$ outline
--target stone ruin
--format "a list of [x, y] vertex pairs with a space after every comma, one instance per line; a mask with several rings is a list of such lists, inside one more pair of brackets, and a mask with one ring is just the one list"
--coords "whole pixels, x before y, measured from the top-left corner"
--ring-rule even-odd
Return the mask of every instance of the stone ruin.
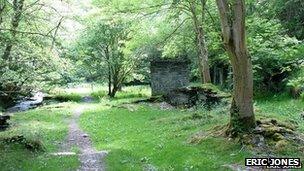
[[151, 82], [152, 96], [162, 95], [166, 95], [173, 90], [184, 87], [189, 85], [190, 81], [190, 71], [189, 64], [190, 62], [185, 60], [171, 59], [159, 59], [151, 61], [151, 67], [150, 65], [151, 73]]
[[230, 95], [224, 94], [220, 91], [214, 89], [212, 85], [208, 85], [192, 86], [194, 87], [189, 86], [190, 82], [190, 72], [189, 61], [184, 60], [164, 59], [158, 59], [151, 62], [151, 83], [152, 95], [153, 97], [149, 99], [151, 102], [155, 101], [159, 101], [158, 97], [162, 97], [162, 99], [173, 106], [184, 107], [190, 107], [201, 104], [209, 108], [211, 106], [220, 102], [224, 98], [230, 97]]
[[228, 97], [230, 97], [230, 95], [219, 91], [220, 90], [215, 90], [207, 86], [189, 86], [187, 87], [179, 88], [172, 91], [165, 96], [165, 101], [174, 106], [186, 107], [190, 107], [198, 105], [202, 105], [207, 108], [209, 109], [214, 105], [219, 103], [223, 101], [221, 100]]

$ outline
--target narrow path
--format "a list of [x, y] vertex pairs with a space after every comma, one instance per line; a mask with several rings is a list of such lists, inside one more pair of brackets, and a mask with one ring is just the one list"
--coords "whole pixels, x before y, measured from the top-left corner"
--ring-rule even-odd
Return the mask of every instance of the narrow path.
[[64, 152], [65, 150], [67, 154], [74, 147], [78, 147], [80, 151], [79, 160], [80, 158], [81, 165], [79, 169], [77, 170], [82, 171], [104, 171], [105, 169], [105, 164], [103, 160], [107, 153], [108, 152], [102, 151], [96, 151], [92, 146], [91, 140], [90, 139], [88, 135], [79, 128], [78, 122], [79, 118], [83, 112], [86, 108], [85, 106], [81, 106], [77, 108], [76, 108], [74, 112], [73, 111], [73, 116], [71, 120], [69, 122], [69, 130], [67, 139], [65, 143], [63, 144], [62, 149]]

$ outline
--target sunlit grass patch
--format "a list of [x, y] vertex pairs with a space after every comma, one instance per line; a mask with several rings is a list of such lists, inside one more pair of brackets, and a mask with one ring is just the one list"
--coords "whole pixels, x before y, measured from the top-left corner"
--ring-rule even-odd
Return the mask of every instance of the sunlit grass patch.
[[[81, 118], [80, 123], [85, 130], [89, 133], [92, 138], [94, 145], [100, 150], [109, 150], [109, 154], [106, 159], [109, 170], [141, 170], [147, 167], [153, 167], [162, 170], [226, 170], [222, 165], [229, 164], [235, 164], [244, 165], [244, 157], [253, 157], [255, 152], [243, 147], [239, 144], [226, 138], [212, 137], [205, 139], [198, 144], [192, 144], [190, 140], [192, 136], [198, 133], [206, 133], [215, 127], [226, 125], [229, 121], [229, 106], [226, 105], [213, 107], [211, 111], [202, 108], [190, 109], [176, 109], [162, 110], [156, 106], [144, 105], [139, 105], [135, 108], [130, 110], [121, 103], [126, 102], [130, 102], [132, 98], [126, 98], [124, 102], [119, 99], [108, 100], [104, 99], [101, 104], [97, 109], [86, 112]], [[284, 121], [298, 118], [298, 111], [303, 110], [303, 104], [300, 100], [282, 99], [269, 99], [257, 99], [255, 105], [257, 118], [263, 117], [272, 118], [278, 118]], [[282, 151], [278, 151], [273, 155], [284, 156], [291, 156], [304, 158], [304, 155], [295, 148], [290, 148]], [[303, 121], [298, 121], [298, 125], [303, 124]], [[303, 131], [301, 127], [299, 125], [299, 131]]]
[[13, 170], [44, 171], [75, 170], [77, 169], [79, 164], [78, 157], [76, 156], [64, 156], [58, 157], [52, 156], [46, 153], [42, 153], [32, 152], [24, 149], [24, 147], [17, 144], [8, 145], [2, 144], [0, 142], [0, 153], [1, 157], [0, 162], [1, 168], [0, 170], [8, 171], [10, 170], [15, 171]]
[[[77, 156], [62, 157], [49, 155], [52, 152], [57, 152], [61, 142], [64, 141], [68, 131], [66, 120], [71, 116], [70, 107], [76, 104], [68, 103], [62, 103], [59, 108], [58, 105], [47, 106], [25, 112], [17, 113], [11, 118], [11, 127], [6, 131], [0, 133], [0, 153], [1, 155], [0, 164], [3, 170], [73, 170], [77, 168], [79, 164]], [[3, 141], [11, 139], [13, 140], [19, 137], [30, 143], [35, 141], [43, 146], [44, 151], [33, 151], [25, 147], [23, 143], [11, 141], [9, 142]]]
[[[227, 142], [223, 139], [209, 139], [198, 145], [188, 143], [187, 140], [195, 133], [204, 129], [209, 129], [216, 123], [227, 123], [227, 116], [219, 112], [197, 111], [201, 117], [193, 118], [193, 112], [187, 110], [183, 111], [177, 109], [169, 110], [162, 110], [143, 105], [138, 107], [134, 112], [127, 109], [114, 107], [110, 108], [106, 108], [102, 107], [98, 110], [85, 113], [80, 122], [84, 129], [89, 132], [96, 147], [101, 150], [105, 149], [111, 151], [107, 157], [107, 164], [110, 170], [141, 170], [148, 165], [163, 170], [173, 169], [177, 170], [194, 169], [216, 169], [221, 168], [221, 165], [232, 162], [238, 162], [242, 163], [244, 156], [248, 155], [248, 152], [240, 151], [241, 147], [231, 142]], [[239, 155], [229, 156], [234, 153]]]
[[[117, 92], [116, 96], [112, 100], [126, 99], [139, 98], [146, 98], [151, 96], [151, 90], [149, 86], [125, 86], [127, 87], [122, 87], [122, 90]], [[103, 87], [98, 90], [91, 93], [91, 96], [98, 100], [106, 98], [108, 98], [107, 95], [108, 95], [107, 88], [105, 87]]]

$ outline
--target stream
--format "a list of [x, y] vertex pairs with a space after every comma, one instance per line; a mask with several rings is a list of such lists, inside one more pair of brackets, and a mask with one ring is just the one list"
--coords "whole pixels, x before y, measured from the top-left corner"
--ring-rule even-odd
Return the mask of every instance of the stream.
[[42, 104], [44, 96], [45, 96], [44, 93], [40, 92], [36, 92], [33, 97], [29, 98], [26, 98], [22, 100], [18, 101], [16, 105], [7, 109], [5, 113], [9, 114], [13, 113], [20, 112], [35, 108]]

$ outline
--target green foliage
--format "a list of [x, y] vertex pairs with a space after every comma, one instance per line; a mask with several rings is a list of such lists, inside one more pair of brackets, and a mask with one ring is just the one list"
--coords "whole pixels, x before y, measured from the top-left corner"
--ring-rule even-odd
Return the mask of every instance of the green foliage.
[[[47, 83], [57, 83], [61, 78], [61, 73], [66, 65], [63, 60], [59, 58], [55, 49], [55, 45], [54, 38], [51, 36], [54, 32], [54, 19], [56, 19], [55, 13], [53, 19], [46, 17], [52, 14], [52, 11], [46, 10], [42, 10], [38, 4], [31, 1], [16, 0], [11, 4], [7, 1], [3, 1], [6, 3], [5, 10], [0, 13], [1, 22], [0, 23], [0, 103], [3, 102], [8, 103], [23, 95], [28, 95], [33, 89], [42, 88]], [[18, 8], [13, 6], [21, 6]], [[24, 11], [29, 10], [28, 13]]]
[[304, 73], [303, 66], [300, 71], [295, 74], [294, 74], [292, 78], [288, 80], [287, 86], [290, 88], [290, 92], [293, 97], [296, 98], [300, 97], [301, 93], [303, 93], [304, 91]]
[[253, 62], [254, 76], [254, 80], [258, 89], [262, 91], [271, 91], [278, 92], [284, 90], [288, 76], [299, 69], [298, 63], [302, 58], [303, 46], [302, 42], [294, 38], [292, 38], [282, 33], [283, 29], [281, 25], [277, 20], [273, 20], [261, 18], [254, 15], [248, 18], [248, 44], [250, 53], [252, 57]]
[[[191, 61], [191, 75], [194, 79], [198, 77], [197, 58], [197, 54], [195, 42], [195, 33], [193, 28], [193, 24], [189, 16], [180, 5], [187, 2], [177, 1], [168, 1], [167, 3], [157, 2], [147, 2], [137, 1], [127, 2], [123, 1], [107, 4], [103, 1], [95, 1], [95, 4], [102, 8], [105, 7], [109, 14], [115, 14], [112, 18], [122, 18], [126, 21], [130, 21], [134, 32], [131, 40], [127, 44], [130, 48], [130, 50], [139, 49], [143, 50], [149, 57], [159, 56], [173, 58], [177, 56], [187, 56]], [[281, 7], [287, 8], [291, 5], [302, 4], [297, 1], [291, 0], [286, 4], [281, 1], [265, 1], [261, 2], [251, 1], [247, 1], [247, 39], [250, 53], [253, 61], [254, 73], [254, 78], [256, 90], [263, 91], [270, 91], [279, 92], [284, 90], [287, 82], [287, 78], [299, 69], [296, 62], [302, 58], [303, 50], [303, 43], [290, 35], [286, 30], [285, 23], [276, 17], [279, 12]], [[225, 81], [226, 87], [231, 87], [232, 82], [231, 69], [228, 57], [225, 53], [221, 38], [220, 26], [217, 9], [214, 1], [207, 1], [207, 13], [204, 24], [209, 53], [210, 65], [219, 68], [223, 68], [225, 75]], [[140, 17], [142, 13], [147, 15], [137, 20], [136, 15]], [[301, 16], [303, 12], [297, 10], [297, 16]], [[147, 72], [140, 72], [148, 79]], [[154, 15], [153, 11], [158, 11], [158, 15]], [[302, 23], [297, 20], [292, 23]], [[148, 49], [158, 49], [153, 52]]]
[[105, 90], [100, 90], [98, 91], [92, 92], [91, 95], [93, 98], [98, 100], [107, 96], [108, 94], [109, 93]]
[[300, 97], [302, 100], [303, 102], [304, 100], [304, 93], [301, 93]]
[[304, 19], [304, 2], [300, 0], [267, 0], [269, 1], [264, 1], [260, 3], [257, 5], [260, 9], [260, 13], [268, 18], [275, 18], [279, 19], [286, 30], [285, 33], [286, 33], [292, 37], [296, 37], [300, 40], [304, 40], [303, 17]]
[[296, 89], [300, 89], [303, 88], [304, 84], [304, 77], [299, 77], [294, 79], [288, 80], [290, 81], [286, 84], [289, 86]]
[[91, 81], [99, 79], [99, 81], [107, 82], [109, 86], [110, 86], [108, 90], [110, 90], [108, 94], [112, 97], [114, 97], [119, 88], [124, 82], [128, 81], [128, 78], [131, 77], [141, 61], [141, 54], [136, 51], [131, 51], [126, 47], [127, 43], [130, 39], [130, 31], [129, 24], [122, 21], [113, 19], [113, 20], [106, 21], [102, 18], [93, 18], [94, 22], [90, 23], [86, 23], [88, 27], [85, 33], [79, 38], [79, 41], [78, 45], [76, 45], [74, 53], [76, 52], [78, 54], [72, 55], [82, 64], [81, 70], [88, 70], [84, 75], [88, 81]]

